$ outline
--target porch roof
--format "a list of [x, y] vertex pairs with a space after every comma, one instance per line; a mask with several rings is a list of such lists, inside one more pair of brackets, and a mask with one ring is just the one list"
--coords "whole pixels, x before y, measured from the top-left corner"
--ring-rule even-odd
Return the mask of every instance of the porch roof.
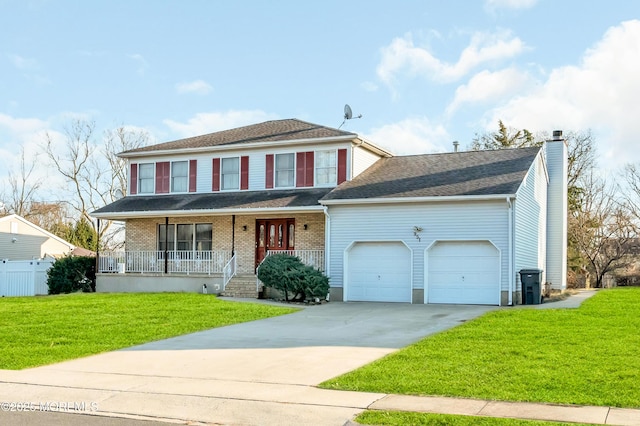
[[202, 215], [243, 214], [282, 211], [280, 212], [322, 211], [323, 208], [318, 201], [334, 188], [311, 188], [309, 189], [299, 189], [256, 191], [239, 191], [218, 193], [194, 194], [138, 195], [125, 197], [91, 213], [93, 217], [115, 220], [122, 220], [139, 217], [184, 216]]

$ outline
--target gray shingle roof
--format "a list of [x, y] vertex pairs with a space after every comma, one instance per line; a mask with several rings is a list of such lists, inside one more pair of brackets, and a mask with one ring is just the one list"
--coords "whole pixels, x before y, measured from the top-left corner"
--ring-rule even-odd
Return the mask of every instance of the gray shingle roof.
[[356, 139], [356, 134], [295, 119], [284, 119], [271, 121], [217, 132], [153, 145], [125, 151], [121, 155], [126, 156], [126, 154], [167, 150], [176, 150], [251, 143], [275, 141], [284, 141], [351, 136]]
[[313, 189], [301, 189], [233, 192], [194, 194], [179, 194], [138, 196], [128, 196], [95, 211], [91, 214], [112, 214], [143, 213], [178, 211], [182, 212], [192, 210], [196, 211], [209, 210], [213, 213], [217, 210], [224, 209], [235, 209], [239, 210], [257, 208], [308, 207], [319, 207], [319, 199], [329, 192], [332, 188], [315, 188]]
[[321, 201], [379, 198], [431, 197], [506, 194], [515, 194], [540, 149], [537, 147], [488, 151], [478, 151], [393, 157], [380, 159], [371, 167], [351, 181], [345, 182], [324, 197]]

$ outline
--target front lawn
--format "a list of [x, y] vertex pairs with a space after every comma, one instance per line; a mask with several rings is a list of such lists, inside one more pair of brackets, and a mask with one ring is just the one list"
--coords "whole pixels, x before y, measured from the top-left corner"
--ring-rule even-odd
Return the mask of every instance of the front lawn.
[[640, 288], [620, 288], [612, 290], [603, 290], [583, 303], [580, 309], [546, 309], [510, 308], [492, 312], [458, 327], [430, 337], [364, 367], [323, 383], [324, 388], [401, 394], [453, 396], [485, 399], [640, 408]]
[[358, 424], [385, 426], [404, 426], [408, 425], [417, 426], [524, 426], [588, 426], [582, 424], [539, 421], [504, 418], [480, 417], [470, 416], [441, 414], [409, 412], [385, 411], [375, 411], [366, 411], [357, 416], [355, 420]]
[[118, 349], [201, 330], [291, 313], [296, 309], [259, 304], [224, 301], [210, 295], [179, 293], [136, 294], [76, 294], [36, 297], [0, 298], [0, 369], [23, 369]]

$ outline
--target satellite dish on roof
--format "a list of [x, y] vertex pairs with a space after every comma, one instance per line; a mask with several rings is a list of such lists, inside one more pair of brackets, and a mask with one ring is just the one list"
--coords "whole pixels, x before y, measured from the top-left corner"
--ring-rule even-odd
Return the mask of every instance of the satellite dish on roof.
[[343, 126], [346, 121], [355, 118], [362, 118], [362, 114], [357, 115], [359, 116], [353, 117], [353, 113], [351, 107], [347, 104], [345, 104], [344, 109], [344, 119], [342, 123], [338, 128], [339, 129]]
[[123, 191], [119, 188], [117, 188], [114, 193], [114, 197], [116, 201], [119, 200], [124, 197]]
[[344, 111], [344, 118], [345, 120], [349, 120], [352, 119], [352, 115], [353, 116], [351, 107], [347, 104], [345, 104]]

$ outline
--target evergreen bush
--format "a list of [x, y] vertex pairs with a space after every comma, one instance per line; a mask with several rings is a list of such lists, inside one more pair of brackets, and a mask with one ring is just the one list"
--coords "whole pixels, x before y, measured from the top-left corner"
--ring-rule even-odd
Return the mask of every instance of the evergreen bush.
[[56, 260], [47, 273], [48, 277], [47, 283], [49, 288], [47, 293], [52, 294], [68, 293], [80, 291], [85, 292], [95, 292], [95, 258], [83, 256], [70, 256]]
[[[329, 278], [316, 268], [304, 264], [298, 257], [283, 253], [279, 253], [267, 257], [260, 266], [258, 272], [258, 277], [266, 287], [273, 288], [284, 293], [286, 300], [302, 301], [306, 299], [323, 298], [327, 296], [329, 289]], [[290, 300], [289, 295], [293, 296]]]

